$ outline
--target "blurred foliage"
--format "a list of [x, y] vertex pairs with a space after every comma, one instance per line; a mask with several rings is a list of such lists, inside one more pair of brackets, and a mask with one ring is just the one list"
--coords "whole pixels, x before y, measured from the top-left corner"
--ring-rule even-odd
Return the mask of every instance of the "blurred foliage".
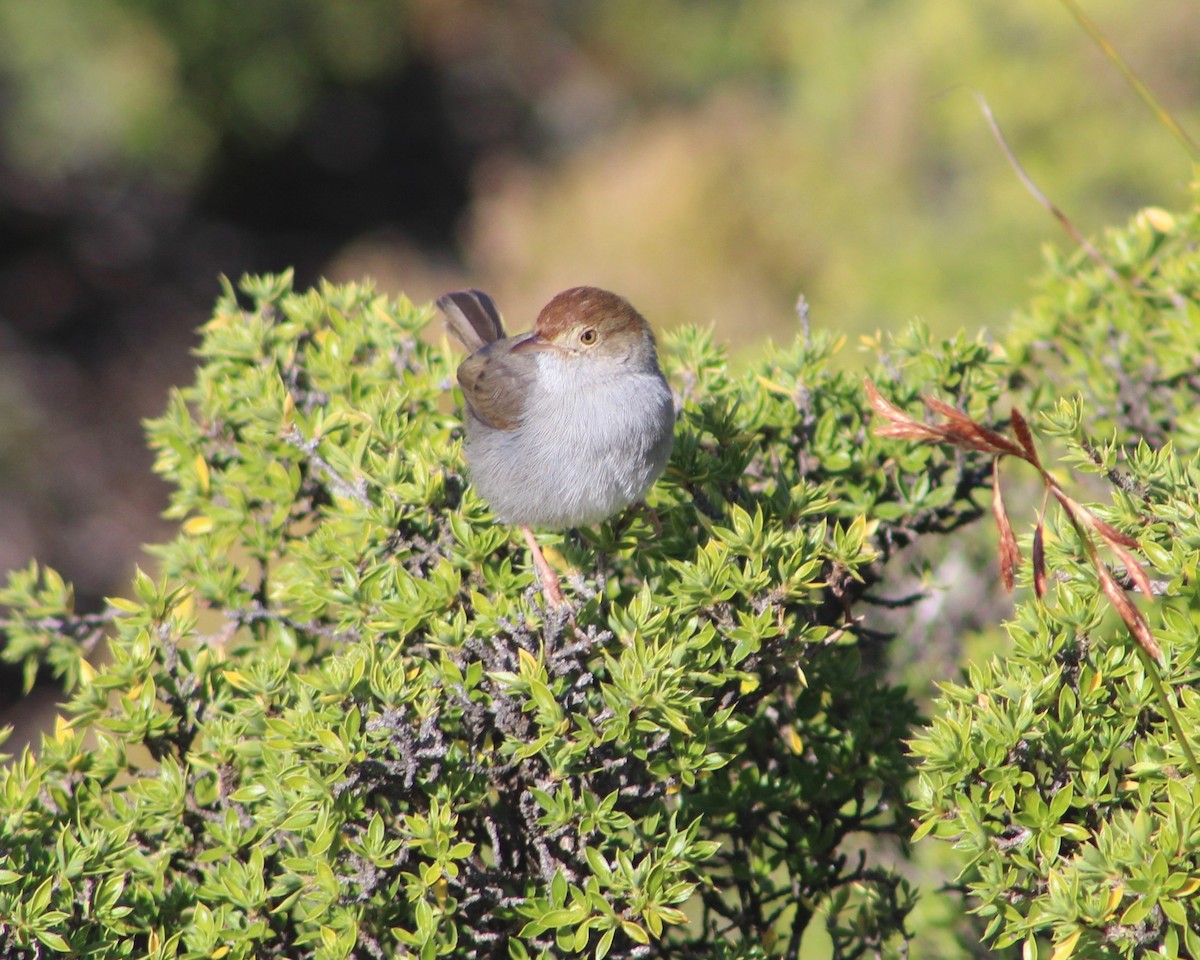
[[230, 138], [265, 146], [294, 131], [327, 87], [370, 79], [394, 67], [403, 35], [403, 10], [389, 0], [353, 0], [332, 4], [299, 0], [276, 0], [248, 5], [220, 0], [186, 4], [148, 0], [51, 0], [36, 4], [7, 0], [0, 1], [0, 78], [8, 94], [0, 125], [7, 160], [43, 179], [127, 166], [148, 171], [167, 182], [189, 182], [201, 174], [223, 140]]
[[[999, 327], [1025, 295], [1041, 241], [1060, 236], [1052, 219], [1025, 193], [987, 129], [968, 87], [986, 95], [1017, 154], [1045, 190], [1088, 232], [1121, 220], [1150, 201], [1177, 205], [1188, 160], [1062, 7], [1037, 0], [959, 4], [912, 2], [579, 5], [571, 35], [607, 83], [607, 111], [584, 99], [590, 136], [553, 164], [494, 171], [470, 218], [469, 262], [524, 312], [580, 271], [635, 298], [653, 316], [669, 322], [715, 322], [722, 335], [739, 342], [767, 331], [785, 335], [797, 289], [804, 290], [817, 322], [856, 332], [896, 327], [919, 315], [941, 333], [974, 324]], [[1200, 121], [1200, 80], [1193, 55], [1197, 31], [1189, 3], [1143, 7], [1125, 2], [1088, 4], [1100, 25], [1186, 126]]]
[[[535, 956], [753, 956], [793, 952], [816, 917], [838, 957], [904, 955], [913, 890], [887, 864], [886, 849], [908, 833], [904, 739], [917, 717], [908, 694], [882, 677], [878, 636], [864, 621], [889, 556], [922, 535], [949, 533], [978, 516], [987, 464], [924, 447], [887, 460], [869, 432], [858, 379], [832, 369], [833, 337], [801, 339], [735, 378], [709, 336], [689, 328], [668, 338], [663, 365], [682, 398], [672, 463], [650, 496], [663, 530], [634, 515], [551, 541], [572, 566], [572, 614], [543, 610], [526, 557], [463, 480], [459, 422], [443, 402], [457, 356], [416, 337], [432, 313], [354, 285], [293, 292], [289, 277], [261, 277], [225, 292], [204, 332], [198, 376], [149, 427], [159, 470], [171, 483], [179, 536], [158, 548], [161, 576], [137, 575], [130, 595], [111, 599], [111, 661], [98, 663], [62, 580], [36, 568], [13, 575], [3, 596], [7, 658], [48, 663], [72, 694], [55, 732], [0, 774], [0, 937], [8, 956], [66, 949], [97, 956]], [[919, 331], [891, 360], [921, 373], [982, 416], [1003, 384], [1004, 368], [978, 339], [938, 343]]]
[[[0, 75], [6, 94], [0, 133], [6, 160], [37, 179], [132, 166], [193, 191], [234, 144], [262, 151], [302, 129], [336, 89], [376, 85], [422, 62], [440, 78], [432, 95], [480, 160], [475, 201], [465, 220], [464, 252], [475, 275], [524, 315], [553, 290], [585, 278], [625, 292], [666, 323], [717, 321], [723, 334], [738, 338], [783, 328], [798, 287], [827, 322], [861, 331], [922, 315], [941, 331], [969, 321], [997, 325], [1020, 299], [1040, 240], [1055, 234], [1053, 223], [1021, 190], [962, 85], [987, 95], [1018, 154], [1045, 188], [1087, 231], [1121, 219], [1138, 206], [1174, 201], [1186, 169], [1174, 144], [1061, 6], [1034, 0], [948, 5], [938, 0], [828, 4], [814, 2], [524, 3], [275, 0], [247, 7], [222, 0], [194, 4], [133, 0], [0, 0]], [[1097, 0], [1090, 12], [1185, 125], [1200, 118], [1194, 27], [1189, 0], [1167, 0], [1148, 11], [1123, 0]]]

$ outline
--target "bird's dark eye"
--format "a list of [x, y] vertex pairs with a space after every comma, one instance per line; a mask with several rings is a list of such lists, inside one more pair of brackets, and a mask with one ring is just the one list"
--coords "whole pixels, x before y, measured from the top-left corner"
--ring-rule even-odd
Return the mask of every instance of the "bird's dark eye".
[[597, 331], [593, 328], [585, 328], [580, 334], [580, 342], [585, 345], [591, 345], [595, 343], [597, 339]]

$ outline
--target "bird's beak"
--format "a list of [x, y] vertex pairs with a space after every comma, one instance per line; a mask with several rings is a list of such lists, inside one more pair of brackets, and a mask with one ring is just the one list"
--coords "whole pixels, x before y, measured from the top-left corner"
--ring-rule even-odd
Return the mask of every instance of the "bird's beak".
[[548, 349], [552, 346], [550, 341], [534, 331], [521, 337], [518, 343], [513, 346], [511, 352], [522, 352], [542, 350]]

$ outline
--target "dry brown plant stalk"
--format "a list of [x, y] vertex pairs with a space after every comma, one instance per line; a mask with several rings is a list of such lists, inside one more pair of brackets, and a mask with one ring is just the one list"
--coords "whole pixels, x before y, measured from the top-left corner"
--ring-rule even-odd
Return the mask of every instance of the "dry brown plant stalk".
[[1123, 563], [1129, 577], [1144, 596], [1151, 596], [1151, 584], [1143, 567], [1132, 551], [1138, 548], [1137, 541], [1108, 524], [1070, 496], [1041, 463], [1027, 420], [1015, 407], [1011, 410], [1010, 421], [1015, 441], [967, 416], [963, 412], [933, 397], [921, 397], [928, 409], [944, 418], [942, 422], [927, 422], [912, 416], [885, 399], [869, 379], [865, 384], [868, 401], [882, 422], [875, 427], [876, 435], [915, 442], [941, 444], [982, 453], [993, 458], [993, 512], [999, 533], [999, 559], [1001, 576], [1007, 591], [1011, 592], [1022, 557], [1004, 504], [999, 463], [1005, 457], [1015, 457], [1031, 465], [1040, 474], [1046, 492], [1039, 510], [1032, 546], [1033, 584], [1039, 601], [1048, 590], [1044, 550], [1044, 528], [1046, 508], [1050, 495], [1059, 502], [1078, 534], [1088, 560], [1096, 571], [1103, 591], [1139, 646], [1158, 663], [1163, 663], [1163, 654], [1145, 619], [1100, 557], [1096, 537]]

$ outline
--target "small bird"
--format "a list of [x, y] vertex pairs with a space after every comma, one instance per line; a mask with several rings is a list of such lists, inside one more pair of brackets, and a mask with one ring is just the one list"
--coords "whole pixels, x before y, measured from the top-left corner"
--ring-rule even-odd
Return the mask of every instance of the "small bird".
[[558, 578], [544, 557], [531, 528], [557, 531], [597, 522], [642, 499], [666, 466], [673, 444], [675, 409], [670, 389], [660, 369], [653, 335], [644, 318], [623, 297], [594, 287], [580, 286], [559, 293], [542, 309], [530, 333], [508, 337], [492, 297], [473, 289], [448, 293], [437, 300], [451, 332], [470, 352], [456, 372], [465, 400], [465, 451], [471, 482], [500, 522], [520, 527], [529, 546], [548, 602], [554, 607], [565, 604]]

